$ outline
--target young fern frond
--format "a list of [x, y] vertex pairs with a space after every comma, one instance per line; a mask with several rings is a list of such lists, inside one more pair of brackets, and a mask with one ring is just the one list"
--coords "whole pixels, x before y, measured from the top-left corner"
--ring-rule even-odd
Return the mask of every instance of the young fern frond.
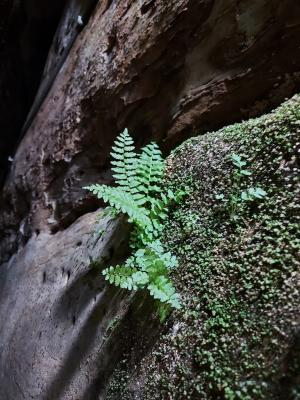
[[174, 203], [179, 202], [186, 193], [182, 191], [178, 191], [175, 193], [169, 189], [166, 194], [162, 192], [158, 194], [156, 198], [151, 198], [150, 203], [150, 210], [149, 217], [152, 221], [153, 229], [150, 234], [151, 238], [157, 238], [161, 236], [163, 228], [163, 224], [167, 217], [167, 211], [171, 204]]
[[122, 266], [116, 265], [118, 266], [106, 268], [103, 272], [103, 276], [104, 274], [106, 281], [107, 279], [110, 283], [125, 289], [132, 290], [136, 290], [140, 288], [144, 288], [149, 281], [147, 274], [137, 270], [135, 267], [131, 267], [124, 265], [120, 265]]
[[134, 196], [139, 192], [137, 188], [139, 184], [137, 177], [138, 158], [135, 149], [133, 140], [128, 133], [127, 128], [116, 139], [112, 148], [111, 157], [113, 158], [112, 165], [113, 176], [118, 186], [125, 192], [129, 193]]
[[180, 191], [174, 193], [169, 189], [165, 194], [162, 189], [162, 183], [164, 171], [164, 161], [158, 146], [153, 142], [142, 148], [140, 156], [136, 154], [132, 139], [129, 135], [126, 128], [115, 141], [111, 151], [113, 176], [118, 187], [110, 187], [105, 185], [95, 184], [84, 188], [90, 191], [100, 199], [102, 199], [118, 212], [128, 216], [128, 221], [134, 224], [134, 228], [131, 234], [130, 243], [133, 253], [126, 261], [124, 265], [106, 268], [103, 272], [106, 280], [115, 285], [130, 290], [147, 289], [154, 298], [160, 301], [160, 316], [165, 317], [170, 307], [175, 308], [180, 308], [180, 299], [169, 277], [169, 270], [177, 265], [176, 257], [169, 252], [165, 251], [159, 239], [162, 234], [163, 222], [167, 217], [167, 210], [172, 202], [178, 202], [182, 197], [184, 193]]
[[174, 308], [179, 309], [181, 308], [180, 299], [179, 295], [176, 293], [176, 290], [170, 281], [166, 276], [158, 276], [155, 280], [155, 281], [149, 284], [148, 287], [150, 293], [154, 298], [159, 300], [160, 302], [169, 304], [170, 306]]
[[168, 275], [169, 269], [177, 265], [176, 257], [171, 255], [170, 253], [164, 253], [163, 247], [159, 241], [156, 241], [149, 244], [146, 248], [137, 250], [134, 255], [128, 258], [125, 265], [107, 268], [103, 272], [106, 280], [115, 285], [130, 290], [134, 290], [146, 288], [149, 290], [151, 295], [162, 303], [166, 303], [175, 308], [179, 308], [179, 298], [174, 287], [170, 281]]
[[161, 151], [155, 143], [150, 143], [142, 149], [139, 159], [137, 170], [137, 176], [139, 183], [138, 189], [140, 193], [144, 193], [144, 201], [151, 201], [154, 193], [160, 193], [161, 189], [160, 184], [162, 180], [164, 171], [164, 161], [162, 157]]
[[149, 211], [145, 208], [137, 205], [133, 197], [130, 193], [124, 191], [120, 188], [106, 186], [106, 185], [95, 184], [84, 188], [90, 191], [100, 199], [102, 199], [112, 207], [113, 207], [118, 211], [129, 216], [129, 222], [134, 222], [139, 227], [145, 229], [152, 229], [152, 223], [150, 218], [148, 217]]

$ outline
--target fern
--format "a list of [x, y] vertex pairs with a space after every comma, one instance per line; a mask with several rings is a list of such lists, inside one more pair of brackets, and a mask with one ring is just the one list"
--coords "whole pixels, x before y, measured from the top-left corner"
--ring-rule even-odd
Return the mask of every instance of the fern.
[[175, 308], [180, 308], [180, 303], [178, 295], [168, 276], [170, 268], [177, 266], [177, 258], [169, 253], [165, 253], [163, 247], [159, 241], [149, 243], [147, 247], [137, 250], [134, 255], [128, 258], [125, 265], [106, 268], [103, 272], [105, 279], [111, 283], [126, 289], [133, 290], [147, 288], [153, 297], [163, 303], [166, 303]]
[[107, 280], [112, 284], [116, 284], [114, 285], [130, 290], [136, 290], [139, 288], [143, 288], [148, 283], [149, 279], [147, 273], [140, 271], [133, 267], [125, 266], [127, 265], [121, 266], [118, 265], [114, 267], [110, 267], [102, 272]]
[[138, 183], [136, 171], [137, 167], [137, 157], [133, 141], [129, 134], [126, 128], [123, 133], [117, 138], [112, 149], [111, 156], [115, 159], [110, 163], [113, 165], [112, 170], [114, 172], [113, 176], [118, 186], [120, 186], [123, 190], [123, 191], [134, 195], [137, 193], [137, 189]]
[[137, 176], [139, 183], [138, 189], [140, 193], [144, 194], [144, 202], [149, 201], [151, 204], [153, 193], [161, 193], [161, 188], [159, 185], [163, 177], [164, 169], [164, 162], [159, 147], [154, 143], [150, 143], [142, 149], [137, 169]]
[[149, 284], [148, 287], [150, 294], [156, 299], [163, 303], [165, 302], [167, 303], [174, 308], [180, 309], [181, 305], [180, 304], [180, 299], [174, 287], [167, 277], [162, 275], [163, 276], [158, 276], [153, 283]]
[[172, 202], [178, 202], [185, 193], [181, 190], [175, 193], [170, 190], [164, 192], [161, 187], [164, 174], [164, 161], [160, 150], [155, 143], [151, 143], [142, 148], [139, 156], [135, 150], [133, 140], [126, 129], [114, 142], [111, 153], [113, 174], [117, 187], [110, 187], [102, 184], [95, 184], [85, 188], [111, 206], [116, 212], [127, 215], [128, 219], [134, 226], [130, 239], [130, 243], [133, 253], [126, 261], [124, 265], [111, 266], [102, 272], [106, 280], [115, 285], [130, 290], [147, 289], [152, 297], [160, 302], [160, 316], [165, 317], [170, 307], [181, 308], [180, 299], [169, 277], [169, 270], [177, 266], [177, 261], [175, 256], [165, 250], [160, 240], [163, 228], [163, 222], [167, 217], [168, 208]]
[[110, 204], [110, 206], [116, 209], [116, 211], [121, 212], [128, 215], [129, 219], [129, 222], [133, 222], [137, 224], [140, 228], [147, 229], [152, 229], [152, 222], [148, 216], [149, 212], [146, 208], [139, 206], [133, 195], [127, 192], [122, 189], [99, 184], [95, 184], [84, 188], [89, 190], [100, 199], [102, 199]]

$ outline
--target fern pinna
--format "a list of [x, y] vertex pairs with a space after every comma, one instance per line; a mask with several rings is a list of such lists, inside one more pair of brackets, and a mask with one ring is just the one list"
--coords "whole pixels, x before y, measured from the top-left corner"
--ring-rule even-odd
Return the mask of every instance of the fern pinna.
[[170, 189], [165, 194], [161, 187], [164, 174], [164, 161], [160, 150], [155, 143], [151, 143], [142, 148], [140, 154], [136, 153], [133, 141], [126, 128], [123, 133], [118, 136], [113, 145], [111, 155], [113, 176], [117, 185], [113, 187], [101, 184], [95, 184], [85, 188], [108, 204], [117, 212], [127, 215], [128, 219], [134, 226], [131, 236], [130, 243], [132, 250], [132, 254], [126, 261], [124, 265], [111, 266], [103, 271], [106, 280], [115, 285], [130, 290], [147, 289], [151, 295], [163, 305], [160, 309], [164, 314], [166, 307], [180, 308], [180, 299], [169, 277], [169, 270], [178, 264], [175, 256], [165, 251], [160, 240], [164, 220], [167, 216], [168, 207], [171, 202], [179, 200], [184, 192], [173, 193]]

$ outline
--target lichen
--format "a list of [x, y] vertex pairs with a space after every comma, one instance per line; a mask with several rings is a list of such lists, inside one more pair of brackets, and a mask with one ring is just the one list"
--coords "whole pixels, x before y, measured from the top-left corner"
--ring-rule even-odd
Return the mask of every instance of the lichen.
[[[299, 193], [300, 113], [300, 96], [296, 95], [269, 115], [238, 124], [189, 140], [174, 151], [168, 160], [168, 180], [170, 187], [189, 186], [188, 195], [184, 201], [172, 211], [165, 228], [164, 241], [166, 246], [177, 255], [180, 266], [173, 274], [173, 279], [184, 303], [184, 309], [174, 312], [168, 323], [166, 332], [160, 336], [150, 352], [131, 375], [131, 387], [143, 380], [143, 397], [136, 397], [133, 389], [132, 398], [153, 399], [226, 399], [230, 400], [273, 399], [300, 399], [300, 321], [299, 303], [300, 283]], [[241, 189], [258, 185], [268, 193], [264, 199], [243, 204], [237, 210], [234, 222], [230, 217], [225, 205], [215, 198], [221, 192], [226, 197], [232, 192], [234, 168], [230, 159], [232, 153], [241, 154], [253, 174], [243, 181]]]

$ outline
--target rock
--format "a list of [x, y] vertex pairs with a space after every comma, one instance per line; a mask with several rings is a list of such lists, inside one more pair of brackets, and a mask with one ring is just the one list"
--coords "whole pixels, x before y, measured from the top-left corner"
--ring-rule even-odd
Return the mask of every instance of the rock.
[[103, 269], [123, 261], [128, 252], [127, 238], [129, 233], [129, 226], [121, 219], [114, 220], [100, 210], [81, 217], [67, 229], [56, 234], [42, 233], [33, 236], [27, 243], [25, 247], [0, 268], [0, 320], [5, 321], [0, 328], [0, 400], [19, 399], [53, 400], [102, 399], [105, 392], [108, 378], [126, 349], [131, 349], [132, 343], [139, 343], [140, 347], [134, 358], [141, 358], [159, 330], [159, 325], [152, 302], [142, 294], [137, 295], [108, 285], [101, 274]]
[[[0, 399], [123, 399], [172, 398], [174, 393], [188, 399], [238, 396], [245, 386], [252, 399], [275, 393], [274, 399], [292, 394], [299, 377], [296, 373], [298, 344], [298, 272], [294, 249], [298, 250], [293, 216], [287, 212], [295, 207], [294, 174], [297, 170], [293, 149], [297, 124], [291, 110], [298, 110], [299, 97], [290, 101], [276, 113], [257, 121], [235, 126], [187, 143], [169, 159], [170, 180], [188, 184], [190, 175], [198, 179], [198, 185], [182, 213], [170, 221], [170, 236], [165, 244], [178, 251], [182, 264], [174, 279], [187, 304], [187, 315], [174, 314], [165, 326], [159, 327], [153, 305], [146, 296], [133, 296], [106, 286], [98, 270], [89, 269], [91, 259], [101, 269], [126, 257], [128, 230], [123, 221], [113, 222], [102, 216], [98, 228], [110, 224], [100, 238], [93, 233], [97, 227], [95, 211], [100, 205], [81, 188], [90, 182], [111, 183], [108, 155], [113, 139], [126, 126], [134, 136], [139, 147], [152, 138], [160, 143], [166, 153], [190, 136], [262, 113], [299, 90], [299, 26], [300, 5], [293, 0], [284, 0], [279, 3], [269, 0], [236, 1], [232, 0], [107, 1], [98, 2], [86, 25], [81, 25], [75, 40], [60, 69], [50, 55], [40, 93], [48, 91], [47, 68], [59, 71], [40, 108], [36, 106], [28, 121], [32, 121], [16, 153], [0, 198], [0, 316], [3, 323], [0, 329]], [[230, 190], [232, 167], [226, 157], [234, 150], [243, 152], [260, 185], [271, 185], [275, 216], [281, 227], [270, 226], [270, 239], [266, 238], [258, 216], [269, 217], [269, 198], [253, 207], [245, 208], [244, 220], [250, 223], [238, 231], [220, 204], [213, 197], [215, 188]], [[255, 240], [265, 245], [254, 265], [247, 246], [255, 252]], [[270, 312], [265, 297], [269, 287], [275, 290], [278, 301], [271, 295]], [[219, 351], [224, 340], [229, 347], [223, 364]], [[269, 258], [268, 250], [276, 252], [276, 239], [280, 240], [278, 269], [276, 254]], [[200, 216], [197, 231], [193, 231], [194, 213]], [[76, 11], [89, 2], [72, 2]], [[277, 287], [269, 275], [266, 266], [274, 271]], [[283, 201], [277, 204], [273, 190], [277, 190]], [[216, 226], [208, 225], [212, 217], [220, 218]], [[208, 251], [208, 262], [201, 257], [202, 251]], [[248, 305], [245, 314], [241, 314], [242, 304]], [[207, 371], [213, 372], [208, 384]], [[207, 269], [203, 276], [199, 265]], [[213, 367], [214, 355], [218, 369]], [[285, 193], [291, 196], [289, 204]]]
[[[112, 353], [118, 350], [118, 341], [114, 333], [114, 342], [110, 340], [109, 333], [112, 328], [112, 321], [122, 321], [128, 310], [125, 293], [107, 287], [100, 273], [101, 269], [110, 262], [116, 262], [125, 250], [124, 238], [127, 229], [123, 224], [104, 217], [97, 223], [99, 212], [85, 215], [63, 232], [59, 232], [54, 235], [42, 233], [31, 238], [24, 249], [14, 256], [9, 263], [2, 265], [0, 271], [0, 317], [2, 322], [0, 330], [0, 372], [0, 400], [17, 399], [58, 399], [96, 399], [115, 357]], [[97, 233], [103, 230], [102, 236]]]
[[[197, 399], [233, 398], [241, 391], [251, 399], [296, 399], [299, 382], [299, 291], [299, 261], [300, 247], [298, 235], [299, 217], [299, 136], [300, 96], [295, 96], [272, 113], [258, 119], [239, 124], [187, 141], [168, 158], [168, 177], [170, 186], [189, 186], [187, 198], [172, 211], [164, 240], [167, 247], [178, 255], [180, 266], [171, 276], [182, 296], [184, 308], [173, 313], [165, 325], [159, 327], [153, 302], [143, 294], [138, 296], [106, 286], [100, 273], [104, 267], [123, 261], [127, 253], [128, 226], [121, 220], [116, 221], [98, 212], [84, 215], [64, 230], [53, 234], [42, 232], [31, 237], [25, 247], [0, 267], [0, 317], [3, 322], [0, 329], [0, 400], [15, 399], [100, 400]], [[225, 200], [251, 187], [262, 187], [268, 196], [238, 206], [233, 210], [230, 204], [217, 199], [216, 195], [223, 194]], [[232, 178], [236, 170], [229, 157], [238, 152], [247, 163], [247, 169], [252, 173], [237, 184]]]
[[30, 126], [35, 116], [46, 97], [59, 71], [67, 57], [79, 33], [88, 22], [91, 13], [94, 8], [97, 1], [95, 0], [69, 0], [66, 5], [50, 48], [38, 91], [36, 95], [30, 111], [23, 126], [22, 131], [24, 134]]

